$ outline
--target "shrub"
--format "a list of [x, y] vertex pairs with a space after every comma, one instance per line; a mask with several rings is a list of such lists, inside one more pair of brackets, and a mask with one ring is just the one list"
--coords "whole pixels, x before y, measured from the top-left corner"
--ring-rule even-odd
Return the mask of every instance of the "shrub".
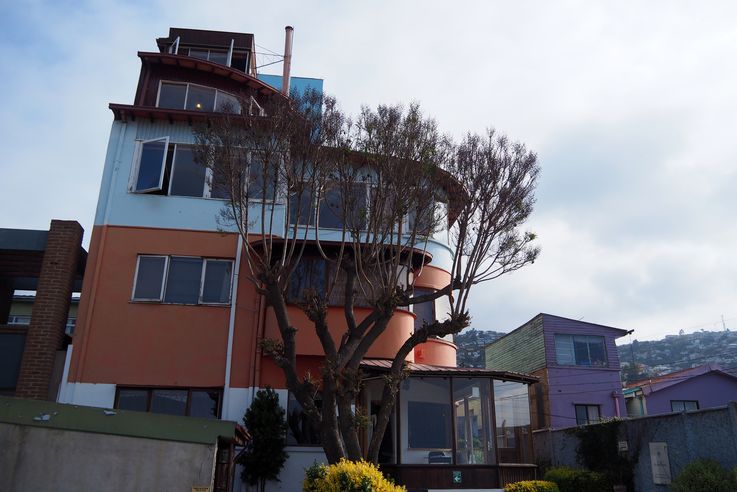
[[522, 481], [506, 485], [503, 492], [559, 492], [559, 488], [554, 482], [538, 480], [533, 480], [531, 481]]
[[556, 467], [548, 470], [544, 476], [544, 480], [556, 483], [560, 492], [608, 492], [612, 490], [611, 485], [605, 475], [598, 473], [585, 470], [574, 469], [567, 467]]
[[303, 483], [303, 492], [406, 492], [405, 488], [394, 484], [391, 480], [386, 478], [375, 465], [362, 460], [354, 462], [342, 458], [339, 462], [331, 465], [315, 464], [306, 470], [306, 477]]
[[693, 462], [684, 467], [683, 469], [672, 483], [671, 488], [673, 492], [732, 492], [737, 490], [737, 480], [734, 473], [731, 473], [714, 460], [701, 459]]

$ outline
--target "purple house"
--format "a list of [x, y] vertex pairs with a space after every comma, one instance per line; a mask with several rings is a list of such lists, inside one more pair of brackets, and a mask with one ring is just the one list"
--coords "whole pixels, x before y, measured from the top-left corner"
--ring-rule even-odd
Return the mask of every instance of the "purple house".
[[737, 400], [737, 377], [723, 371], [717, 364], [708, 364], [675, 372], [650, 379], [636, 382], [625, 387], [624, 392], [628, 417], [676, 412], [689, 411], [726, 405], [731, 401]]
[[620, 364], [615, 340], [629, 333], [627, 330], [541, 313], [520, 327], [486, 346], [485, 357], [487, 369], [523, 372], [540, 377], [540, 382], [530, 386], [530, 410], [533, 429], [568, 427], [596, 422], [605, 417], [626, 416], [620, 374]]

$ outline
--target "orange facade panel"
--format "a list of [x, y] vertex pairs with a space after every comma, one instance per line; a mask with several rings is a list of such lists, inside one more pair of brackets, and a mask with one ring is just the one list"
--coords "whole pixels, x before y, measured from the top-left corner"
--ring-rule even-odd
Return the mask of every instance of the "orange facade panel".
[[[367, 356], [373, 358], [393, 358], [401, 346], [414, 331], [414, 314], [405, 311], [397, 310], [385, 330], [369, 350]], [[293, 325], [297, 330], [296, 337], [297, 354], [302, 355], [324, 355], [319, 339], [315, 333], [314, 325], [300, 308], [296, 306], [288, 306], [288, 313]], [[329, 307], [327, 321], [332, 336], [337, 346], [346, 330], [346, 323], [342, 307]], [[265, 333], [267, 338], [280, 339], [277, 323], [272, 310], [266, 314], [266, 322]], [[367, 308], [355, 308], [355, 320], [359, 323], [372, 311]], [[414, 360], [411, 353], [407, 360], [411, 362]]]
[[456, 358], [457, 348], [455, 344], [442, 339], [428, 339], [428, 341], [415, 347], [414, 352], [414, 363], [447, 367], [456, 367], [457, 363]]
[[415, 279], [415, 286], [421, 288], [429, 288], [438, 290], [447, 286], [450, 282], [451, 277], [450, 273], [445, 270], [431, 266], [424, 266], [420, 274]]
[[[139, 254], [175, 255], [235, 259], [237, 236], [219, 233], [125, 227], [97, 226], [93, 229], [89, 267], [82, 293], [69, 380], [73, 382], [109, 383], [135, 385], [218, 387], [223, 386], [230, 306], [183, 305], [131, 302], [137, 258]], [[238, 305], [236, 321], [236, 337], [239, 342], [248, 342], [248, 335], [253, 333], [254, 298], [243, 296], [246, 301]], [[239, 361], [239, 370], [245, 364]]]

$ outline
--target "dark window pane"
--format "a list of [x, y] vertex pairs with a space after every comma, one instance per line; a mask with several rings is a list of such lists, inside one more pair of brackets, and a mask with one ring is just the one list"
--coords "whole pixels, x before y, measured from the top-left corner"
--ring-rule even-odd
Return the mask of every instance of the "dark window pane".
[[241, 110], [240, 104], [237, 98], [229, 94], [219, 91], [217, 94], [217, 111], [235, 114], [239, 114]]
[[[319, 427], [304, 411], [300, 404], [291, 393], [289, 393], [287, 411], [287, 422], [288, 428], [287, 441], [287, 445], [308, 445], [319, 446], [321, 443]], [[316, 400], [315, 403], [320, 409], [320, 400]]]
[[[451, 464], [452, 457], [449, 451], [452, 447], [451, 423], [452, 415], [452, 409], [450, 399], [450, 382], [448, 378], [417, 378], [411, 377], [402, 386], [402, 397], [407, 399], [407, 442], [402, 459], [402, 463]], [[412, 448], [422, 450], [420, 453], [410, 452]], [[425, 452], [424, 450], [438, 450]]]
[[18, 376], [25, 345], [26, 333], [0, 333], [0, 390], [13, 390], [16, 386]]
[[607, 365], [606, 351], [605, 350], [603, 337], [593, 336], [588, 337], [589, 353], [591, 364], [593, 366], [603, 367]]
[[187, 146], [177, 145], [175, 153], [173, 172], [171, 180], [171, 185], [170, 194], [180, 196], [202, 197], [204, 192], [204, 188], [206, 177], [206, 167], [194, 161], [194, 154], [191, 148]]
[[290, 196], [290, 224], [298, 223], [300, 225], [307, 225], [309, 220], [309, 224], [314, 224], [314, 209], [312, 201], [312, 196], [311, 192], [307, 190], [304, 190], [299, 198], [295, 195]]
[[233, 68], [246, 72], [246, 64], [247, 58], [245, 54], [233, 53], [231, 61], [231, 68]]
[[186, 84], [180, 84], [162, 83], [161, 86], [159, 96], [158, 107], [176, 109], [184, 109], [186, 92]]
[[[412, 305], [413, 312], [416, 316], [414, 324], [416, 330], [421, 327], [425, 322], [429, 323], [435, 321], [434, 308], [434, 301], [426, 302]], [[435, 292], [431, 289], [414, 288], [414, 296], [417, 297]]]
[[685, 401], [684, 403], [684, 407], [686, 411], [691, 411], [698, 410], [698, 402], [696, 401]]
[[163, 170], [163, 166], [166, 154], [166, 141], [162, 139], [144, 143], [143, 142], [136, 184], [135, 191], [145, 191], [161, 189], [161, 181]]
[[325, 260], [318, 258], [307, 258], [303, 257], [290, 278], [289, 302], [303, 302], [306, 298], [306, 291], [313, 290], [320, 296], [325, 297], [326, 289], [327, 266]]
[[202, 297], [202, 302], [207, 303], [227, 303], [230, 299], [230, 292], [232, 268], [232, 261], [227, 261], [207, 260], [206, 265], [205, 276]]
[[249, 167], [248, 197], [251, 199], [273, 200], [276, 194], [278, 179], [277, 167], [270, 165], [265, 166], [263, 162], [254, 158]]
[[143, 412], [147, 411], [148, 390], [136, 389], [120, 389], [118, 397], [118, 404], [117, 408], [125, 410], [143, 411]]
[[186, 411], [187, 398], [188, 390], [152, 390], [151, 412], [173, 415], [185, 415]]
[[190, 84], [187, 98], [186, 109], [198, 111], [213, 111], [214, 107], [215, 93], [215, 89], [191, 85]]
[[318, 227], [325, 228], [342, 228], [343, 224], [343, 208], [341, 200], [341, 194], [337, 188], [327, 189], [323, 194], [320, 206]]
[[576, 365], [582, 365], [587, 366], [591, 365], [588, 350], [588, 345], [586, 337], [582, 337], [576, 336], [574, 339], [574, 349], [575, 353]]
[[143, 300], [161, 300], [161, 291], [164, 274], [166, 259], [165, 257], [144, 256], [140, 256], [138, 262], [138, 271], [134, 295], [134, 299]]
[[218, 406], [220, 398], [220, 393], [217, 391], [193, 391], [191, 393], [190, 412], [189, 416], [205, 418], [218, 418]]
[[168, 303], [193, 304], [197, 304], [199, 297], [199, 291], [202, 268], [202, 262], [201, 258], [172, 257], [170, 261], [165, 298], [164, 301]]
[[225, 65], [227, 64], [227, 52], [223, 51], [224, 52], [216, 51], [210, 51], [209, 54], [209, 61], [220, 64]]
[[189, 49], [189, 56], [205, 60], [209, 59], [208, 58], [208, 50]]

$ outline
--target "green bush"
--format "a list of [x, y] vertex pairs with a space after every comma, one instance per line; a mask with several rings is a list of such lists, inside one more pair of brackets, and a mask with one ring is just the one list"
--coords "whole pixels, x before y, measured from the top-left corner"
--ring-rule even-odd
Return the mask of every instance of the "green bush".
[[398, 486], [384, 476], [375, 465], [362, 460], [354, 462], [342, 458], [339, 462], [331, 465], [315, 464], [306, 470], [306, 475], [303, 485], [303, 492], [407, 492], [404, 487]]
[[503, 492], [560, 492], [558, 487], [554, 482], [538, 480], [532, 480], [530, 481], [522, 481], [506, 485]]
[[734, 492], [737, 488], [737, 480], [736, 473], [728, 471], [717, 462], [713, 460], [701, 459], [688, 464], [680, 473], [672, 483], [671, 488], [673, 492]]
[[544, 480], [556, 483], [560, 492], [610, 492], [612, 487], [605, 475], [600, 473], [566, 467], [556, 467], [548, 470], [544, 476]]

